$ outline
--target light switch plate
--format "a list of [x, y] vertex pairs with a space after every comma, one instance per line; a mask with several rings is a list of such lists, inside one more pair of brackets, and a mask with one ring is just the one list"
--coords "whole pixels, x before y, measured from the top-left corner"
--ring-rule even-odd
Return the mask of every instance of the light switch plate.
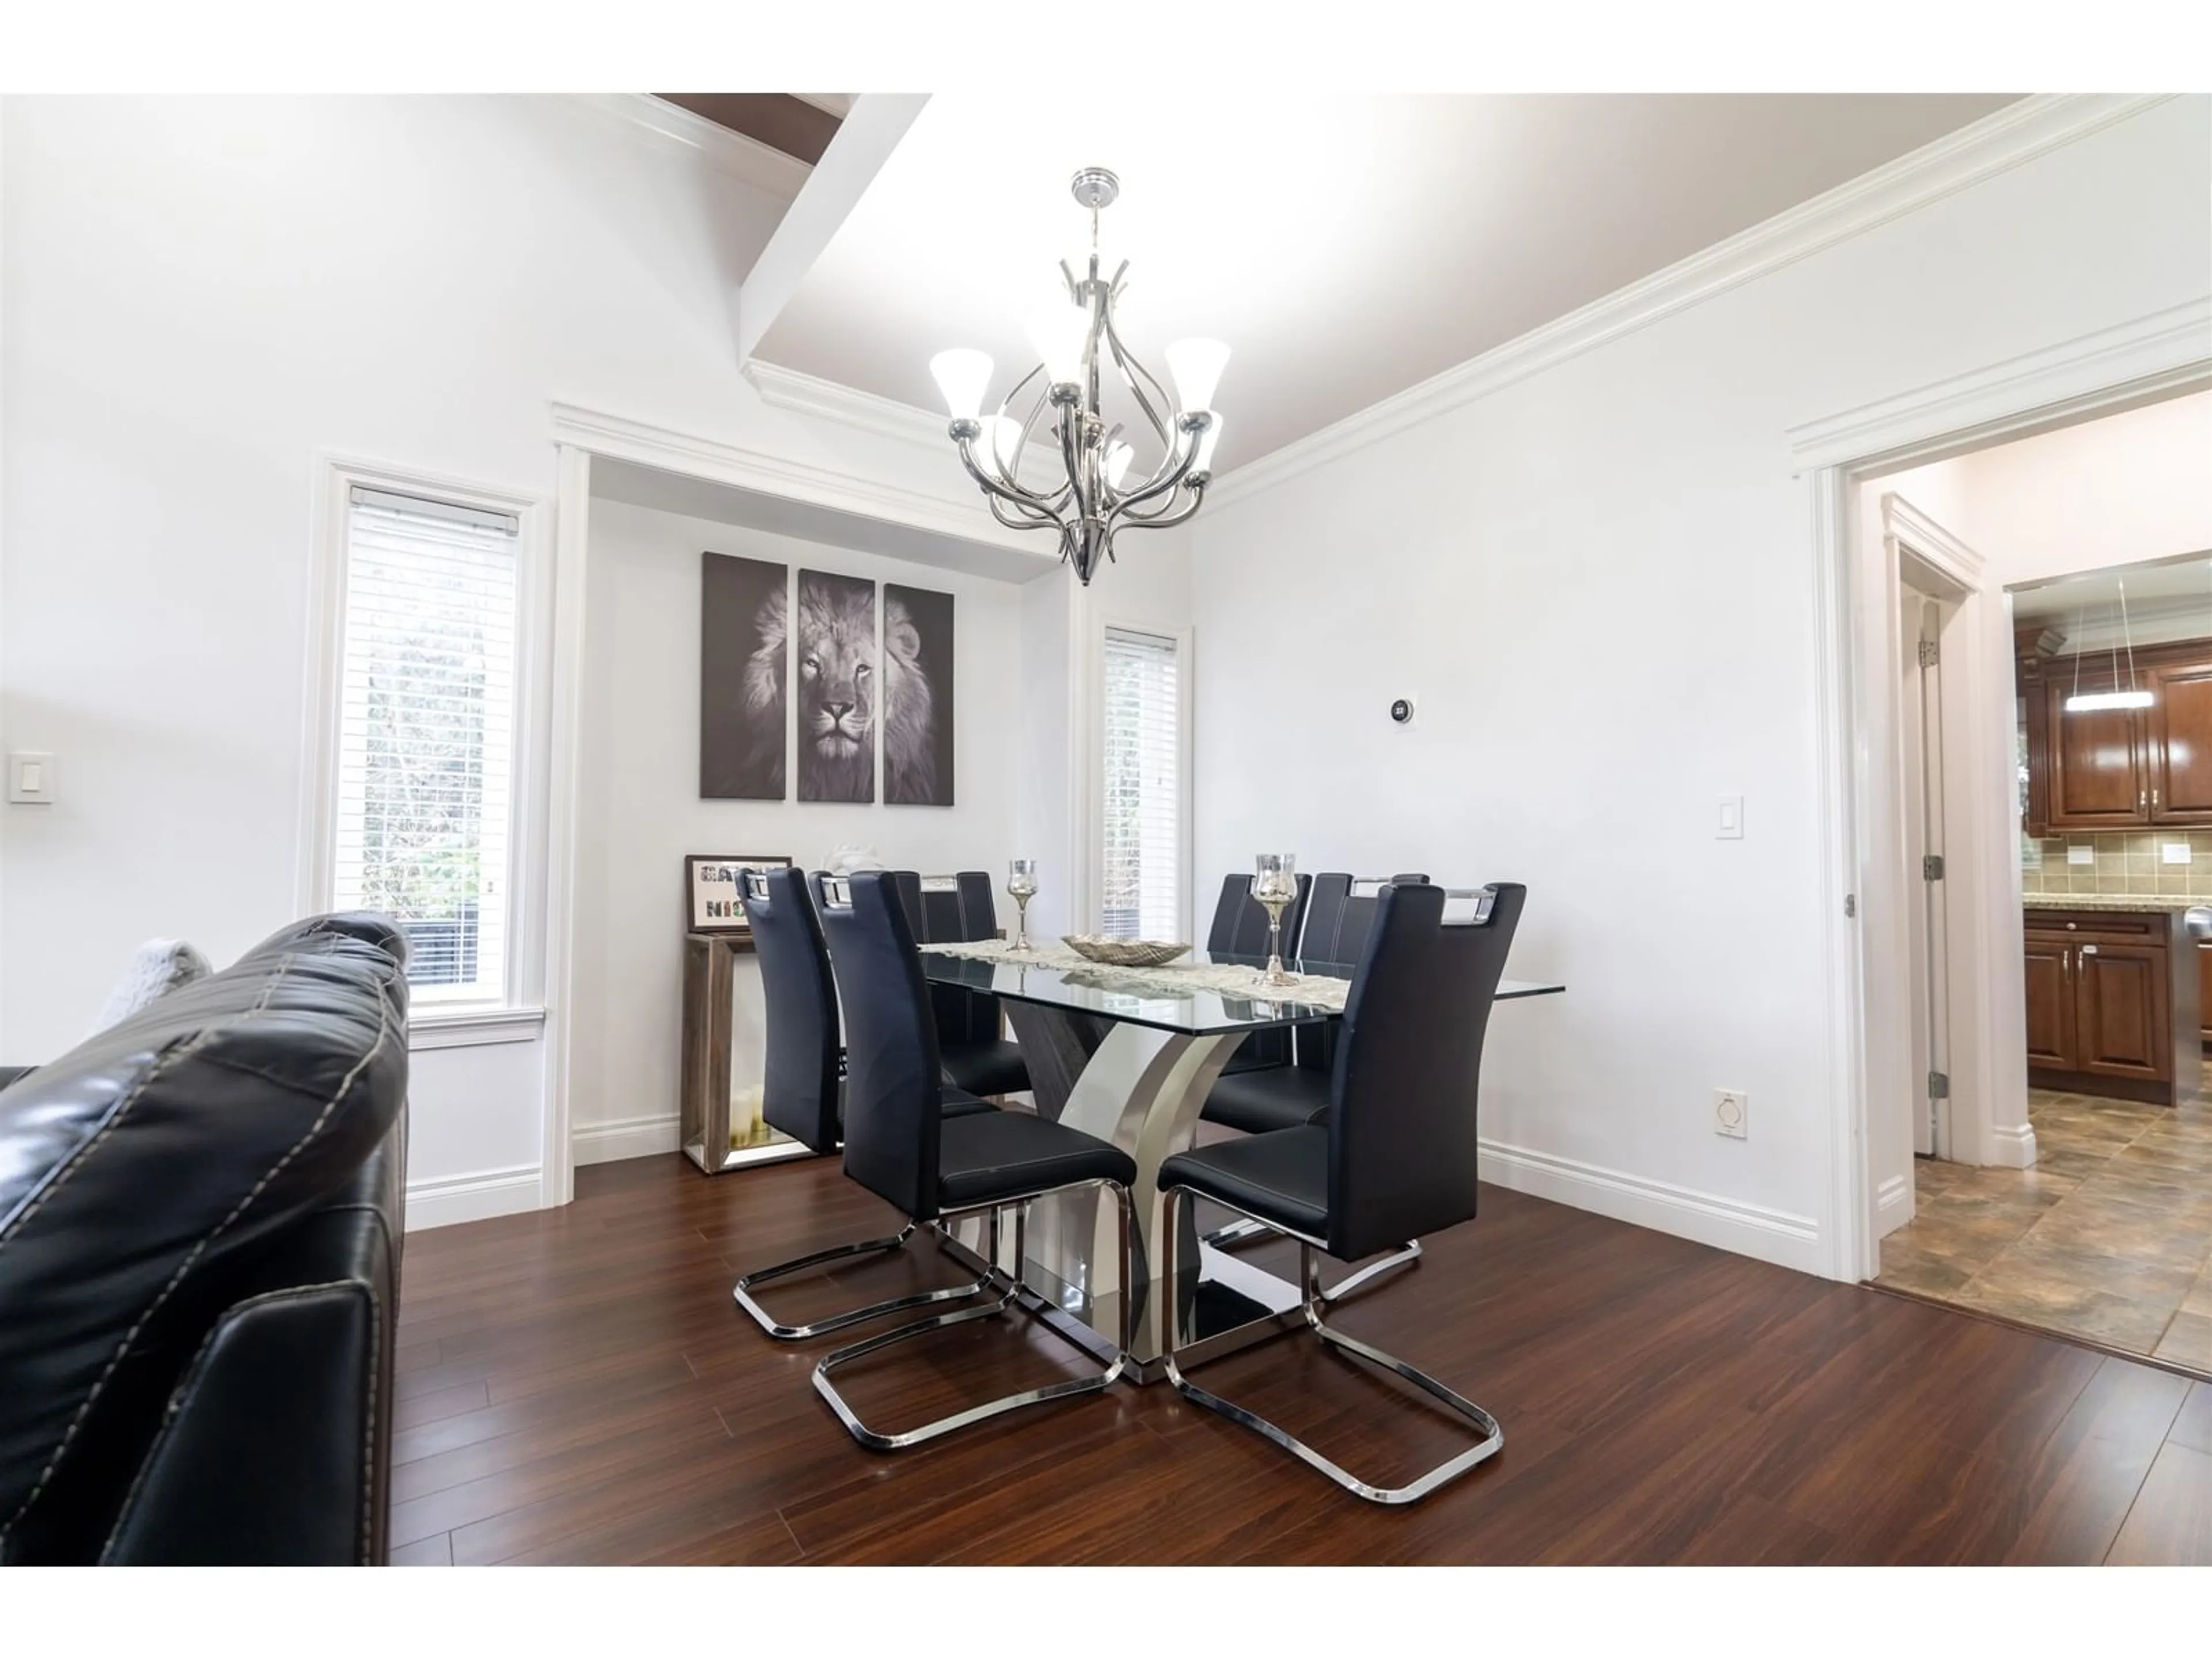
[[2085, 845], [2069, 845], [2068, 848], [2067, 861], [2069, 866], [2094, 866], [2095, 861], [2095, 853], [2094, 846]]
[[2161, 861], [2167, 865], [2185, 865], [2191, 862], [2191, 850], [2190, 843], [2185, 842], [2161, 842]]
[[1741, 794], [1720, 797], [1716, 833], [1716, 838], [1730, 839], [1742, 838], [1744, 832], [1744, 799]]
[[9, 755], [9, 799], [11, 803], [31, 804], [51, 804], [54, 798], [55, 769], [52, 755], [42, 752], [18, 751]]

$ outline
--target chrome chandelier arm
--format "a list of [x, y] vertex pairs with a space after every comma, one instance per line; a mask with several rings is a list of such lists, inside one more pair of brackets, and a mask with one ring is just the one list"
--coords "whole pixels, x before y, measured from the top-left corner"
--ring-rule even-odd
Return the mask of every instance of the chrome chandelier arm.
[[1211, 422], [1211, 416], [1200, 413], [1181, 416], [1186, 442], [1170, 449], [1172, 470], [1121, 495], [1112, 503], [1112, 512], [1121, 516], [1128, 516], [1128, 509], [1147, 501], [1170, 494], [1190, 473], [1196, 462], [1205, 427]]
[[[1000, 477], [996, 466], [988, 471], [979, 465], [973, 450], [977, 432], [956, 429], [954, 434], [957, 453], [970, 477], [990, 495], [1051, 514], [1057, 498], [1029, 490], [1011, 478]], [[971, 422], [955, 422], [956, 428], [971, 426]]]
[[1200, 509], [1207, 480], [1202, 476], [1188, 484], [1189, 495], [1186, 504], [1176, 509], [1170, 500], [1158, 512], [1149, 514], [1123, 512], [1116, 514], [1119, 520], [1132, 528], [1164, 528], [1177, 526], [1194, 517]]
[[995, 519], [1006, 527], [1020, 530], [1036, 530], [1052, 527], [1065, 529], [1065, 521], [1057, 514], [1028, 508], [1018, 504], [1010, 505], [996, 495], [986, 495], [986, 502]]
[[1139, 379], [1150, 385], [1163, 408], [1173, 409], [1172, 400], [1157, 380], [1121, 342], [1114, 325], [1109, 307], [1105, 319], [1104, 331], [1109, 352], [1125, 383], [1164, 449], [1163, 461], [1146, 484], [1155, 483], [1173, 462], [1178, 447], [1169, 421], [1163, 416], [1146, 396]]

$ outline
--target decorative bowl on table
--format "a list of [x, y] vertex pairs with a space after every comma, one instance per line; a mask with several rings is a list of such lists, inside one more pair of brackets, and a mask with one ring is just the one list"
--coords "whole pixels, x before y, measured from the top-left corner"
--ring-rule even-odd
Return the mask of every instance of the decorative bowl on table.
[[1135, 968], [1160, 966], [1186, 954], [1192, 948], [1187, 944], [1106, 938], [1085, 935], [1063, 936], [1063, 943], [1088, 960], [1109, 965]]

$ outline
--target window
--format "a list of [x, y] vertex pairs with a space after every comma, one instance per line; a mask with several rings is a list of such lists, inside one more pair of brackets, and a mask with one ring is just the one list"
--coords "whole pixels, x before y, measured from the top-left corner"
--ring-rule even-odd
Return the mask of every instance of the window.
[[1176, 638], [1109, 626], [1103, 643], [1101, 931], [1108, 936], [1169, 940], [1179, 937], [1182, 908], [1182, 690], [1178, 643]]
[[347, 496], [331, 896], [337, 907], [386, 913], [410, 938], [409, 978], [417, 1004], [505, 1000], [510, 925], [512, 784], [515, 754], [519, 519], [514, 515], [353, 485]]

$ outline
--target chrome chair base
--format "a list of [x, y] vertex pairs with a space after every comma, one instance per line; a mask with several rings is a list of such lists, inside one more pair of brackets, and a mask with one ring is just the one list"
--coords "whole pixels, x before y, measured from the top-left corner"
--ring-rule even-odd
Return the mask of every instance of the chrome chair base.
[[[872, 1450], [894, 1451], [915, 1446], [957, 1430], [1024, 1407], [1104, 1390], [1118, 1380], [1130, 1362], [1134, 1297], [1121, 1294], [1121, 1340], [1113, 1362], [1104, 1371], [1003, 1396], [903, 1431], [886, 1433], [863, 1422], [830, 1378], [835, 1370], [900, 1342], [950, 1327], [1006, 1313], [1022, 1296], [1027, 1207], [1039, 1191], [990, 1205], [945, 1212], [940, 1222], [959, 1215], [988, 1212], [991, 1221], [988, 1279], [1004, 1283], [1004, 1292], [994, 1304], [922, 1319], [830, 1352], [817, 1364], [812, 1376], [815, 1388], [857, 1442]], [[1115, 1182], [1079, 1182], [1106, 1188], [1116, 1200], [1124, 1285], [1128, 1284], [1133, 1215], [1129, 1193]], [[1010, 1275], [997, 1268], [998, 1216], [1006, 1206], [1015, 1209], [1014, 1268]]]
[[[1361, 1480], [1276, 1425], [1191, 1382], [1177, 1363], [1172, 1308], [1162, 1344], [1166, 1377], [1181, 1395], [1265, 1437], [1351, 1492], [1374, 1503], [1394, 1505], [1413, 1503], [1469, 1471], [1502, 1449], [1504, 1435], [1496, 1418], [1436, 1379], [1388, 1353], [1324, 1324], [1321, 1312], [1334, 1295], [1370, 1281], [1377, 1273], [1404, 1264], [1419, 1253], [1418, 1242], [1353, 1276], [1331, 1293], [1322, 1289], [1314, 1242], [1291, 1233], [1300, 1243], [1305, 1321], [1325, 1346], [1365, 1360], [1412, 1382], [1473, 1426], [1482, 1437], [1477, 1444], [1399, 1487], [1379, 1487]], [[1191, 1190], [1178, 1187], [1166, 1194], [1166, 1283], [1176, 1284], [1177, 1206], [1192, 1202]]]
[[[772, 1338], [781, 1340], [804, 1340], [894, 1313], [983, 1294], [992, 1286], [991, 1274], [968, 1284], [893, 1298], [797, 1326], [779, 1323], [752, 1295], [755, 1287], [835, 1261], [902, 1249], [917, 1228], [911, 1221], [892, 1237], [833, 1247], [746, 1274], [737, 1281], [732, 1292], [734, 1300]], [[996, 1243], [994, 1216], [993, 1245]]]
[[[1370, 1285], [1386, 1272], [1416, 1262], [1422, 1255], [1421, 1243], [1415, 1239], [1399, 1250], [1369, 1265], [1320, 1293], [1323, 1303], [1337, 1303]], [[1241, 1217], [1203, 1236], [1200, 1243], [1211, 1248], [1220, 1249], [1256, 1238], [1284, 1236], [1267, 1224], [1248, 1217]]]

